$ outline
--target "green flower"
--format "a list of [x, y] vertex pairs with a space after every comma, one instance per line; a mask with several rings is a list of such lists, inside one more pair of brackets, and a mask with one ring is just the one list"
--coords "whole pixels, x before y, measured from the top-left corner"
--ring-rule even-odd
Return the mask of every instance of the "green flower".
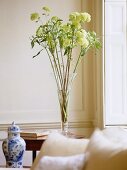
[[72, 12], [69, 16], [69, 20], [75, 25], [74, 23], [86, 22], [90, 22], [91, 21], [91, 17], [89, 13], [83, 12], [85, 13]]
[[43, 34], [43, 29], [41, 25], [37, 30], [36, 32], [36, 36], [39, 37], [41, 37]]
[[84, 40], [83, 48], [87, 48], [89, 44], [89, 42], [85, 37]]
[[30, 18], [32, 21], [37, 20], [40, 18], [38, 13], [32, 13]]
[[71, 43], [71, 40], [67, 38], [66, 37], [63, 41], [63, 46], [64, 48], [68, 47]]
[[89, 13], [83, 12], [85, 13], [81, 13], [81, 18], [82, 22], [90, 22], [91, 20], [91, 15]]
[[47, 12], [51, 12], [51, 9], [50, 8], [45, 6], [45, 7], [42, 8], [43, 10]]
[[79, 38], [83, 38], [84, 36], [83, 32], [81, 31], [77, 31], [76, 33], [76, 37]]
[[87, 34], [86, 30], [82, 29], [81, 30], [81, 31], [86, 38]]
[[89, 45], [89, 41], [87, 40], [85, 36], [81, 36], [83, 37], [77, 37], [77, 42], [79, 45], [84, 47], [85, 48]]
[[52, 42], [53, 38], [50, 32], [47, 34], [47, 40], [49, 44]]
[[75, 12], [71, 13], [69, 16], [69, 20], [71, 21], [76, 19], [76, 15]]
[[83, 45], [85, 43], [86, 43], [87, 32], [83, 29], [82, 29], [78, 31], [77, 31], [75, 35], [76, 36], [76, 40], [78, 44]]
[[72, 12], [69, 16], [69, 20], [73, 22], [75, 21], [80, 22], [80, 13], [76, 12]]
[[77, 20], [76, 20], [72, 22], [72, 24], [75, 28], [80, 29], [81, 27], [80, 21], [79, 23]]
[[71, 32], [71, 28], [70, 25], [66, 24], [68, 25], [63, 25], [62, 27], [63, 31], [67, 32]]
[[56, 16], [53, 16], [51, 19], [52, 22], [56, 22], [60, 19]]

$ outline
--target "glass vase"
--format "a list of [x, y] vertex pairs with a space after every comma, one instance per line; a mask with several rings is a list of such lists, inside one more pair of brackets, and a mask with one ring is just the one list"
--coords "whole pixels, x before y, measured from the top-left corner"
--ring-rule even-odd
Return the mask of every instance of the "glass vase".
[[[61, 131], [64, 135], [68, 135], [70, 134], [69, 130], [68, 121], [68, 117], [69, 111], [68, 113], [69, 102], [71, 89], [73, 80], [75, 79], [77, 73], [71, 73], [73, 74], [69, 74], [68, 80], [67, 83], [68, 81], [66, 88], [63, 86], [62, 89], [58, 90], [58, 96], [60, 108], [61, 118]], [[66, 81], [66, 76], [65, 79]]]
[[62, 134], [67, 135], [68, 135], [69, 132], [68, 127], [68, 107], [69, 95], [69, 91], [65, 92], [64, 90], [60, 90], [59, 92], [58, 90], [58, 97], [60, 106], [61, 120], [61, 130]]

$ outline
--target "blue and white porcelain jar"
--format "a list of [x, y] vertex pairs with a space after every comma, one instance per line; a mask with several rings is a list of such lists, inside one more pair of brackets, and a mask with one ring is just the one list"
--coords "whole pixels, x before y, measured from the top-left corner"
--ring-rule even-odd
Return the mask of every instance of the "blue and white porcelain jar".
[[2, 146], [3, 150], [6, 160], [6, 167], [15, 168], [22, 168], [23, 166], [23, 157], [26, 147], [26, 145], [24, 139], [20, 137], [20, 130], [19, 126], [15, 125], [14, 121], [11, 126], [8, 129], [8, 138], [4, 140]]

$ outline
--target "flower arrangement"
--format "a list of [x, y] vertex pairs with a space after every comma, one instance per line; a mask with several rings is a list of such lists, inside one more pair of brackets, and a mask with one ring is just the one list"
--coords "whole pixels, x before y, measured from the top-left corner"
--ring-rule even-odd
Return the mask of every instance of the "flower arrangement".
[[[34, 57], [38, 56], [42, 51], [42, 49], [46, 51], [49, 58], [54, 75], [57, 87], [58, 92], [58, 96], [60, 105], [62, 122], [62, 130], [64, 130], [64, 126], [67, 122], [68, 114], [68, 104], [70, 89], [71, 86], [77, 71], [78, 66], [81, 61], [84, 57], [87, 52], [92, 48], [98, 49], [102, 46], [94, 31], [91, 32], [84, 29], [84, 24], [91, 21], [91, 17], [90, 14], [86, 13], [73, 12], [69, 15], [69, 19], [65, 24], [63, 20], [56, 16], [50, 16], [49, 14], [51, 10], [47, 7], [42, 7], [42, 15], [39, 15], [39, 13], [32, 13], [31, 16], [31, 20], [36, 22], [38, 24], [39, 22], [39, 25], [36, 30], [35, 35], [33, 35], [31, 39], [31, 43], [32, 49], [35, 45], [35, 44], [39, 45], [41, 48]], [[74, 59], [73, 54], [75, 48], [77, 48], [79, 52], [78, 56]], [[46, 22], [44, 18], [44, 16], [46, 18]]]

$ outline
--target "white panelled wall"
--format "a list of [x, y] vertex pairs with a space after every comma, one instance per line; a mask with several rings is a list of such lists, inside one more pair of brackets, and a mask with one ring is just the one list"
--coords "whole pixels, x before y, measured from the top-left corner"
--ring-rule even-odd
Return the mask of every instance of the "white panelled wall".
[[[67, 20], [68, 15], [73, 11], [81, 11], [81, 1], [71, 0], [67, 3], [61, 1], [61, 5], [64, 9], [59, 8], [58, 0], [52, 1], [40, 0], [36, 1], [32, 0], [12, 0], [11, 2], [8, 0], [0, 0], [0, 13], [1, 27], [0, 38], [1, 36], [0, 44], [1, 48], [0, 53], [0, 77], [1, 81], [0, 96], [0, 113], [1, 117], [0, 122], [2, 124], [6, 124], [10, 123], [14, 120], [18, 123], [42, 123], [59, 122], [60, 118], [59, 109], [56, 86], [49, 60], [47, 56], [46, 52], [42, 52], [41, 56], [33, 59], [32, 56], [38, 52], [31, 49], [30, 41], [30, 37], [35, 33], [36, 24], [30, 20], [30, 14], [35, 11], [42, 11], [42, 6], [47, 5], [51, 7], [53, 15], [57, 15], [65, 20]], [[74, 86], [72, 90], [72, 94], [70, 106], [70, 116], [71, 121], [80, 121], [85, 119], [84, 108], [84, 86], [82, 77], [84, 75], [82, 66], [81, 64]], [[74, 55], [78, 55], [76, 51]]]
[[[0, 46], [2, 47], [0, 51], [0, 78], [1, 82], [0, 87], [0, 113], [1, 117], [0, 121], [1, 127], [3, 127], [14, 120], [20, 124], [30, 124], [35, 123], [39, 124], [44, 123], [48, 123], [48, 125], [51, 123], [58, 125], [59, 119], [60, 121], [59, 106], [57, 96], [56, 86], [47, 54], [44, 51], [41, 56], [33, 59], [32, 56], [36, 54], [36, 50], [32, 50], [30, 44], [30, 37], [35, 31], [36, 24], [30, 20], [30, 14], [35, 11], [41, 10], [42, 6], [46, 4], [52, 8], [53, 15], [57, 15], [62, 18], [66, 21], [69, 14], [73, 11], [79, 11], [83, 10], [84, 6], [81, 0], [80, 1], [74, 0], [70, 0], [67, 2], [61, 1], [61, 5], [64, 9], [59, 8], [58, 0], [52, 1], [40, 0], [36, 1], [32, 0], [12, 0], [11, 2], [8, 0], [0, 0], [0, 18], [1, 22], [0, 35]], [[93, 119], [93, 89], [92, 85], [93, 81], [93, 57], [91, 53], [85, 57], [84, 63], [81, 64], [78, 70], [78, 74], [73, 85], [70, 102], [69, 121], [73, 124], [83, 122], [91, 126]], [[93, 20], [88, 26], [91, 30]], [[87, 11], [92, 12], [92, 8]], [[74, 54], [76, 56], [77, 54], [77, 50]]]
[[[89, 0], [71, 0], [67, 1], [59, 0], [17, 0], [0, 0], [0, 77], [0, 139], [8, 137], [5, 131], [10, 123], [14, 121], [19, 125], [21, 129], [54, 129], [60, 128], [60, 118], [59, 107], [57, 97], [56, 86], [48, 58], [45, 53], [34, 59], [31, 57], [37, 52], [31, 49], [30, 42], [30, 37], [34, 32], [35, 28], [35, 24], [30, 21], [30, 14], [39, 10], [41, 11], [42, 6], [48, 6], [52, 8], [53, 14], [58, 16], [66, 21], [69, 14], [73, 11], [85, 11], [90, 13], [92, 17], [92, 22], [86, 25], [88, 29], [97, 31], [98, 34], [101, 38], [102, 34], [102, 0], [97, 0], [89, 2]], [[102, 54], [90, 51], [78, 69], [78, 73], [73, 86], [70, 100], [69, 119], [69, 125], [72, 131], [89, 136], [92, 132], [95, 126], [102, 127], [103, 123], [102, 118], [102, 102], [103, 104], [102, 95]], [[24, 162], [25, 165], [31, 165], [31, 153], [26, 152]], [[0, 166], [6, 163], [0, 146]], [[76, 51], [74, 55], [78, 54]]]

